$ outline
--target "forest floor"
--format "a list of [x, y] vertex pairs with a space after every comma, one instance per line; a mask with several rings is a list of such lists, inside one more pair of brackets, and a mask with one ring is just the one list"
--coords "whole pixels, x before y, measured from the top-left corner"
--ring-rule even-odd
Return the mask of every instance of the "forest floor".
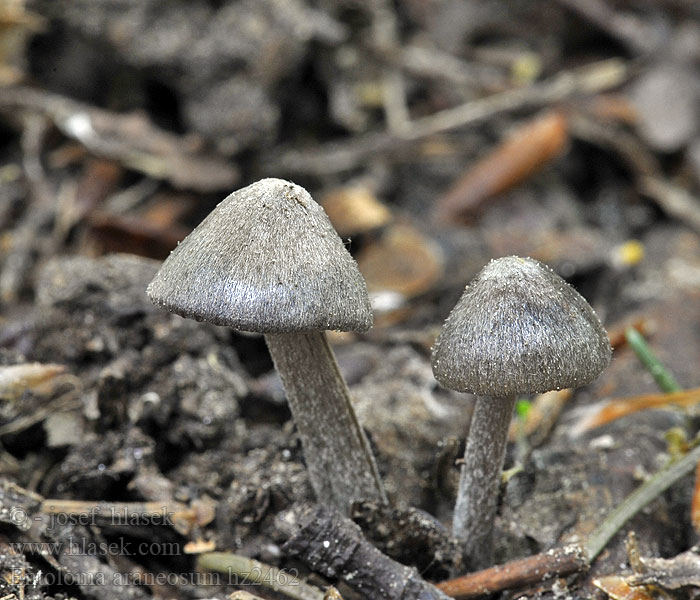
[[[343, 598], [442, 598], [432, 584], [469, 571], [450, 532], [457, 478], [474, 398], [439, 387], [430, 369], [430, 347], [467, 282], [494, 256], [529, 255], [551, 266], [589, 301], [609, 332], [614, 351], [611, 366], [590, 386], [522, 399], [514, 416], [496, 524], [495, 565], [587, 543], [603, 520], [635, 490], [697, 448], [700, 411], [700, 7], [694, 0], [514, 0], [367, 0], [4, 0], [0, 10], [0, 598], [222, 598], [240, 588], [262, 598], [320, 599], [331, 584]], [[362, 501], [346, 517], [318, 510], [283, 391], [262, 337], [176, 317], [153, 306], [144, 292], [162, 260], [229, 192], [266, 176], [302, 184], [325, 209], [367, 281], [376, 322], [367, 334], [329, 334], [378, 463], [391, 508]], [[622, 525], [594, 560], [550, 577], [532, 577], [538, 563], [501, 587], [505, 597], [650, 599], [700, 597], [700, 487], [690, 467]], [[636, 327], [667, 372], [655, 378], [627, 340], [628, 327]], [[346, 541], [325, 554], [311, 543], [320, 534]], [[368, 571], [352, 567], [359, 556]]]

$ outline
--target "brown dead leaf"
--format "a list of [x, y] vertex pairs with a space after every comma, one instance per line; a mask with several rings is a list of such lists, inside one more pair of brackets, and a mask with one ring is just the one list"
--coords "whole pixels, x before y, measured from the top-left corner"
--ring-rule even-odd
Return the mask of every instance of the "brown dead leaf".
[[159, 259], [164, 259], [177, 244], [189, 233], [189, 229], [179, 225], [162, 225], [156, 222], [148, 222], [142, 216], [126, 215], [118, 215], [96, 211], [89, 218], [89, 231], [91, 239], [97, 247], [97, 252], [104, 253], [122, 252]]
[[631, 321], [616, 325], [613, 327], [608, 329], [608, 335], [612, 348], [616, 350], [626, 345], [627, 343], [625, 335], [625, 331], [630, 327], [634, 328], [646, 337], [653, 333], [654, 325], [652, 321], [644, 317], [640, 317]]
[[652, 594], [647, 588], [642, 586], [632, 587], [623, 576], [606, 576], [592, 580], [593, 584], [607, 594], [614, 600], [658, 600], [655, 594]]
[[185, 196], [168, 193], [168, 194], [156, 194], [149, 203], [139, 215], [148, 222], [156, 226], [160, 226], [166, 228], [175, 226], [179, 222], [190, 212], [194, 203], [193, 197], [189, 196]]
[[519, 184], [546, 165], [563, 151], [566, 146], [568, 138], [566, 117], [559, 111], [550, 111], [518, 129], [498, 147], [468, 169], [437, 202], [435, 208], [435, 220], [439, 222], [450, 222], [470, 219], [481, 209], [486, 200]]
[[631, 125], [636, 123], [638, 119], [638, 114], [636, 109], [627, 97], [619, 94], [600, 94], [591, 99], [591, 100], [585, 108], [594, 117], [600, 120], [617, 122]]
[[687, 407], [700, 403], [700, 387], [673, 393], [643, 395], [620, 399], [615, 399], [606, 403], [601, 407], [595, 407], [592, 413], [587, 414], [572, 427], [577, 436], [586, 431], [602, 426], [627, 415], [643, 410], [677, 407]]
[[409, 225], [397, 224], [386, 231], [381, 238], [361, 251], [357, 258], [359, 267], [366, 281], [369, 293], [388, 291], [397, 293], [406, 298], [411, 298], [426, 292], [438, 281], [442, 274], [442, 256], [433, 242]]
[[117, 162], [88, 156], [83, 158], [82, 170], [73, 194], [67, 195], [67, 201], [62, 204], [57, 216], [56, 230], [63, 235], [67, 235], [68, 231], [76, 224], [81, 221], [101, 204], [109, 195], [115, 191], [125, 171]]
[[215, 519], [217, 504], [213, 499], [205, 495], [191, 502], [191, 507], [194, 512], [196, 526], [203, 527], [209, 524]]
[[113, 193], [124, 175], [124, 171], [120, 165], [114, 161], [94, 158], [89, 158], [85, 162], [76, 193], [76, 201], [80, 214], [84, 216], [106, 199], [109, 194]]
[[321, 203], [335, 229], [341, 237], [346, 237], [365, 233], [383, 227], [391, 221], [391, 211], [377, 199], [375, 195], [365, 186], [347, 186], [332, 190], [323, 196]]

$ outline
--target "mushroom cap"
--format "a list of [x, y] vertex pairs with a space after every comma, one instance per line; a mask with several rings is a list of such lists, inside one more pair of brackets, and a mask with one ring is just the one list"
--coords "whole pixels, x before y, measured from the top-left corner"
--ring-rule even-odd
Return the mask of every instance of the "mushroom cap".
[[458, 391], [498, 398], [584, 385], [595, 379], [610, 362], [611, 346], [604, 328], [588, 303], [576, 290], [545, 265], [533, 259], [512, 256], [493, 260], [484, 267], [467, 287], [446, 321], [433, 349], [432, 364], [434, 375], [443, 386]]
[[148, 287], [147, 292], [152, 301], [160, 307], [185, 317], [252, 332], [273, 333], [321, 331], [328, 329], [365, 331], [372, 326], [372, 315], [365, 282], [352, 258], [322, 209], [303, 188], [290, 182], [272, 178], [259, 181], [229, 195], [172, 251]]

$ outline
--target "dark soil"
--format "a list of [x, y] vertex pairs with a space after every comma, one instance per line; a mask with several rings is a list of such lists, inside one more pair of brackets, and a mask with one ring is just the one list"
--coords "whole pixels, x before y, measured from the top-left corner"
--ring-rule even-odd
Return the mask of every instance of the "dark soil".
[[[0, 7], [0, 598], [223, 598], [240, 587], [264, 598], [286, 598], [283, 592], [225, 577], [204, 582], [196, 561], [205, 551], [232, 552], [284, 570], [322, 590], [335, 584], [344, 598], [433, 597], [432, 583], [469, 570], [449, 533], [459, 468], [473, 397], [439, 388], [430, 368], [430, 347], [467, 281], [492, 257], [514, 254], [533, 257], [552, 266], [590, 301], [615, 342], [613, 362], [595, 383], [574, 391], [562, 409], [510, 443], [505, 468], [518, 467], [502, 487], [496, 529], [497, 564], [572, 542], [583, 542], [606, 514], [651, 475], [687, 449], [700, 430], [700, 402], [636, 412], [586, 431], [583, 425], [597, 403], [660, 391], [624, 340], [623, 329], [634, 322], [682, 389], [700, 386], [700, 5], [690, 0], [419, 1], [281, 0], [19, 0]], [[164, 257], [227, 194], [262, 177], [283, 177], [306, 187], [325, 208], [368, 282], [376, 324], [367, 334], [331, 334], [331, 341], [377, 459], [391, 507], [359, 502], [350, 513], [353, 523], [317, 508], [285, 397], [262, 337], [184, 319], [153, 307], [144, 291]], [[674, 558], [698, 544], [700, 494], [689, 474], [629, 521], [586, 572], [503, 594], [510, 597], [606, 598], [593, 582], [598, 576], [641, 576], [624, 543], [633, 530], [641, 557]], [[342, 559], [304, 560], [298, 523], [315, 514], [302, 530], [337, 531]], [[353, 583], [352, 561], [361, 557], [404, 585], [394, 596]], [[159, 502], [167, 521], [108, 519], [109, 507]], [[677, 590], [668, 579], [635, 589], [646, 596], [697, 598], [700, 589], [691, 575]], [[83, 514], [50, 509], [52, 501], [82, 501]], [[10, 381], [10, 365], [37, 369]], [[461, 116], [443, 111], [464, 105]]]

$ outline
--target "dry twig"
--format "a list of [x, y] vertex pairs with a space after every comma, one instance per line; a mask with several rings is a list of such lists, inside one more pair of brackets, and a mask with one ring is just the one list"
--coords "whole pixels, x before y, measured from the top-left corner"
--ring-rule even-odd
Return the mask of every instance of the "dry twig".
[[550, 79], [522, 88], [518, 88], [495, 94], [409, 122], [401, 136], [387, 132], [375, 132], [340, 142], [332, 142], [311, 150], [284, 150], [277, 158], [270, 161], [269, 166], [270, 171], [304, 173], [323, 175], [352, 169], [372, 155], [406, 147], [408, 142], [422, 139], [432, 135], [481, 122], [507, 111], [545, 106], [580, 95], [593, 94], [616, 87], [625, 81], [629, 74], [629, 69], [626, 63], [617, 58], [593, 63], [578, 69], [560, 72]]
[[361, 594], [386, 600], [448, 600], [446, 595], [420, 577], [416, 569], [399, 564], [382, 553], [363, 537], [361, 530], [356, 524], [332, 510], [319, 505], [305, 510], [299, 519], [301, 526], [284, 545], [283, 550], [287, 555], [299, 558], [313, 570], [331, 578], [339, 578]]
[[508, 589], [517, 588], [584, 571], [588, 568], [588, 561], [580, 548], [575, 546], [567, 546], [486, 569], [438, 584], [438, 588], [448, 595], [458, 600], [465, 600], [493, 594]]

